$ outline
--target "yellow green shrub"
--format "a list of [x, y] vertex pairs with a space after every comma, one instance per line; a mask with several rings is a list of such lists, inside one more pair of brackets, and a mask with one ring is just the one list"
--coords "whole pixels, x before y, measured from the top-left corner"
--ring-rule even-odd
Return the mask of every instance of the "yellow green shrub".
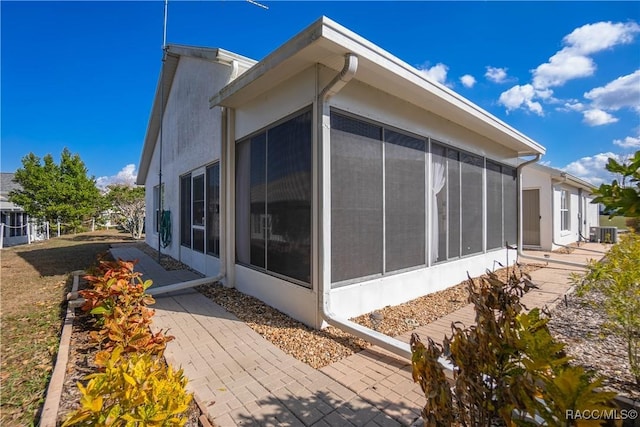
[[183, 426], [187, 419], [185, 415], [193, 396], [184, 389], [187, 382], [182, 370], [175, 371], [160, 359], [149, 354], [124, 354], [122, 347], [115, 347], [112, 352], [110, 358], [104, 362], [104, 371], [86, 376], [88, 382], [86, 386], [78, 384], [82, 395], [81, 408], [70, 414], [63, 424], [65, 426]]

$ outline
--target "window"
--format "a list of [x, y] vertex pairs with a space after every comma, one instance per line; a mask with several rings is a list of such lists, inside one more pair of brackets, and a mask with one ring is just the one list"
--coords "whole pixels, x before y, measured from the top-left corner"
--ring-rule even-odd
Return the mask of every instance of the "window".
[[517, 196], [516, 173], [514, 168], [496, 163], [487, 159], [486, 166], [487, 194], [487, 249], [495, 249], [505, 247], [505, 245], [515, 245], [517, 237]]
[[[430, 246], [430, 263], [440, 262], [503, 247], [506, 240], [514, 244], [517, 231], [517, 192], [515, 169], [470, 153], [448, 147], [435, 141], [431, 143], [431, 166], [427, 168], [426, 139], [417, 137], [341, 113], [331, 111], [331, 283], [349, 282], [354, 279], [369, 278], [427, 264], [426, 253], [427, 241]], [[428, 169], [431, 188], [426, 188]], [[426, 223], [429, 216], [431, 223]]]
[[385, 203], [385, 272], [393, 271], [425, 264], [425, 160], [426, 140], [420, 139], [385, 129], [384, 133]]
[[374, 125], [331, 113], [331, 282], [336, 282], [383, 273], [383, 195], [382, 128]]
[[438, 235], [432, 246], [432, 261], [438, 262], [456, 258], [465, 255], [482, 252], [483, 212], [483, 173], [486, 180], [486, 249], [490, 250], [504, 247], [505, 243], [512, 245], [516, 242], [517, 230], [517, 189], [515, 168], [489, 160], [485, 161], [480, 157], [465, 153], [433, 142], [431, 146], [432, 160], [432, 181], [435, 210], [433, 214], [434, 221], [432, 225]]
[[425, 186], [426, 144], [425, 140], [333, 112], [331, 116], [332, 236], [332, 283], [400, 270], [425, 264], [425, 204], [426, 190]]
[[461, 217], [462, 255], [467, 255], [482, 252], [483, 248], [483, 194], [483, 158], [466, 153], [460, 153], [461, 177]]
[[461, 248], [461, 232], [460, 228], [461, 222], [461, 207], [462, 203], [461, 198], [460, 159], [460, 153], [456, 150], [447, 148], [447, 178], [448, 200], [449, 204], [448, 209], [448, 225], [447, 230], [449, 235], [448, 240], [449, 247], [448, 252], [449, 259], [459, 257]]
[[192, 249], [193, 249], [199, 252], [204, 252], [205, 238], [205, 232], [204, 228], [205, 222], [205, 184], [204, 175], [199, 175], [192, 178], [192, 230], [193, 236]]
[[236, 146], [236, 253], [238, 262], [300, 281], [306, 285], [310, 283], [311, 267], [311, 112], [308, 111], [272, 126], [252, 137], [239, 142]]
[[206, 193], [207, 201], [207, 253], [218, 257], [220, 254], [220, 167], [218, 162], [206, 168], [207, 189]]
[[200, 175], [193, 178], [192, 186], [193, 190], [193, 202], [192, 216], [193, 214], [192, 224], [195, 226], [204, 226], [205, 211], [204, 190], [204, 175]]
[[191, 174], [180, 177], [180, 231], [181, 245], [191, 247], [191, 180]]
[[568, 190], [561, 190], [560, 197], [561, 197], [560, 204], [560, 215], [561, 231], [566, 231], [570, 230], [570, 211], [569, 213], [570, 205], [570, 196]]

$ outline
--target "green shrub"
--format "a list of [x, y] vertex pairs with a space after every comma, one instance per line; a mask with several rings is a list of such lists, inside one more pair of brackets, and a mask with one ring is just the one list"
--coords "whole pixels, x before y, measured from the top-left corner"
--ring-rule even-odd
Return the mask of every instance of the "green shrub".
[[577, 292], [580, 296], [589, 291], [595, 291], [601, 293], [604, 297], [603, 307], [607, 314], [609, 321], [604, 325], [606, 329], [621, 336], [627, 344], [627, 351], [630, 369], [638, 384], [640, 384], [640, 235], [633, 233], [620, 238], [620, 242], [613, 246], [605, 258], [601, 262], [590, 261], [585, 276], [574, 276], [574, 281], [578, 285]]
[[640, 234], [640, 217], [634, 217], [632, 218], [626, 218], [625, 223], [626, 227], [632, 232]]
[[[411, 337], [413, 380], [419, 382], [427, 400], [422, 414], [427, 426], [448, 426], [452, 418], [466, 426], [488, 426], [500, 419], [507, 425], [531, 425], [534, 416], [542, 417], [548, 425], [573, 425], [571, 420], [566, 420], [566, 410], [578, 410], [612, 408], [613, 393], [597, 392], [596, 387], [601, 383], [592, 381], [592, 375], [579, 368], [571, 367], [563, 350], [564, 345], [555, 341], [548, 330], [548, 317], [535, 308], [527, 313], [519, 298], [533, 286], [525, 273], [520, 278], [513, 272], [505, 284], [491, 271], [476, 284], [471, 278], [468, 283], [469, 299], [475, 309], [475, 324], [465, 328], [458, 324], [452, 324], [452, 337], [445, 337], [442, 346], [430, 340], [425, 347], [415, 333]], [[444, 379], [444, 369], [436, 360], [443, 354], [453, 365], [453, 393], [448, 393], [449, 385]]]
[[62, 427], [76, 425], [89, 426], [183, 426], [187, 420], [185, 415], [193, 396], [184, 389], [187, 382], [182, 370], [175, 371], [158, 358], [148, 354], [136, 354], [124, 355], [122, 347], [115, 347], [105, 364], [104, 371], [86, 376], [89, 381], [86, 387], [78, 383], [81, 394], [81, 408], [71, 413], [65, 421]]

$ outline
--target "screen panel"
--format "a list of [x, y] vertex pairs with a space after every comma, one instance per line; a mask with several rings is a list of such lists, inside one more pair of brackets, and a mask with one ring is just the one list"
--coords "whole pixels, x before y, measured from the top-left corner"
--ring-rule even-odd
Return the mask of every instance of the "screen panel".
[[384, 131], [385, 179], [385, 271], [392, 271], [425, 264], [425, 144], [424, 140], [385, 129]]
[[383, 269], [383, 243], [382, 156], [381, 127], [333, 113], [332, 112], [331, 119], [331, 244], [332, 283], [382, 273]]

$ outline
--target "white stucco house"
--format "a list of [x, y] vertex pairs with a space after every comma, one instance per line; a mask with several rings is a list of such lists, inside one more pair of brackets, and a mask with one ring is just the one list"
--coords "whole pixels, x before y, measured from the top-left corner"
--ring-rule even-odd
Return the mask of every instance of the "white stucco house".
[[0, 247], [7, 247], [16, 245], [29, 243], [28, 227], [29, 225], [29, 218], [22, 208], [9, 201], [8, 195], [12, 190], [21, 188], [19, 184], [14, 181], [14, 173], [0, 173], [0, 222], [2, 229], [0, 232], [2, 240]]
[[[422, 72], [324, 16], [258, 62], [220, 49], [169, 46], [154, 100], [139, 167], [138, 183], [147, 186], [146, 242], [155, 248], [163, 235], [162, 251], [207, 275], [224, 275], [223, 282], [255, 297], [313, 327], [321, 327], [328, 312], [345, 319], [448, 287], [499, 263], [516, 258], [505, 246], [517, 243], [517, 175], [522, 156], [544, 154], [544, 147], [448, 88], [427, 78]], [[162, 222], [170, 227], [171, 241], [157, 229]]]
[[523, 169], [522, 176], [522, 212], [523, 246], [530, 248], [551, 251], [579, 241], [589, 241], [591, 227], [599, 227], [599, 205], [591, 203], [595, 196], [591, 193], [597, 188], [586, 181], [562, 171], [539, 164], [533, 164]]

